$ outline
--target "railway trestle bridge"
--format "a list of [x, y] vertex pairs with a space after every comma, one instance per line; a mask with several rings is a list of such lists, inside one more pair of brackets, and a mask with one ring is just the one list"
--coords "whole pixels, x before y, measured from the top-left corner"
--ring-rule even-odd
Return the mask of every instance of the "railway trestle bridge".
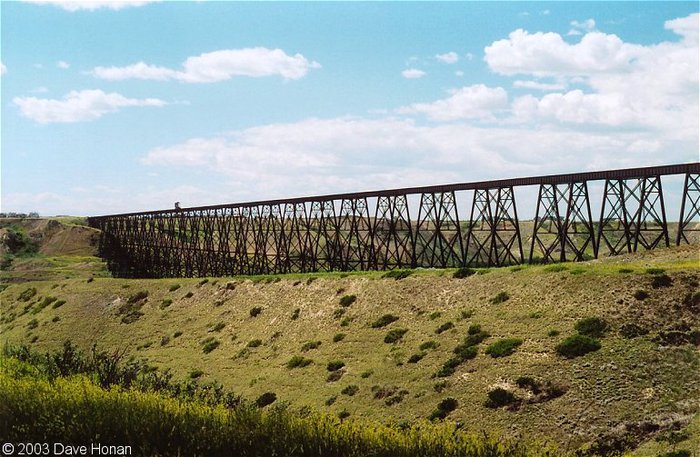
[[[700, 228], [700, 162], [682, 164], [487, 181], [230, 204], [89, 217], [89, 225], [101, 230], [99, 252], [115, 276], [137, 278], [223, 276], [325, 271], [386, 270], [398, 268], [441, 268], [471, 266], [497, 266], [584, 260], [689, 242]], [[661, 178], [668, 175], [683, 175], [682, 200], [675, 234], [669, 231]], [[523, 222], [518, 219], [514, 189], [524, 186], [539, 186], [534, 222]], [[604, 182], [599, 217], [593, 218], [588, 185], [594, 182]], [[527, 246], [523, 250], [523, 231]]]

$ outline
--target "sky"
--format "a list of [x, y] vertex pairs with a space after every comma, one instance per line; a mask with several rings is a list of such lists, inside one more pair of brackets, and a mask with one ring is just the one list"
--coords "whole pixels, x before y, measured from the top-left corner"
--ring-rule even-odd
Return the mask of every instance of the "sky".
[[[310, 2], [118, 2], [2, 1], [0, 5], [1, 37], [1, 211], [91, 215], [169, 208], [178, 200], [182, 207], [311, 195], [699, 161], [698, 2]], [[672, 211], [681, 190], [665, 191]]]

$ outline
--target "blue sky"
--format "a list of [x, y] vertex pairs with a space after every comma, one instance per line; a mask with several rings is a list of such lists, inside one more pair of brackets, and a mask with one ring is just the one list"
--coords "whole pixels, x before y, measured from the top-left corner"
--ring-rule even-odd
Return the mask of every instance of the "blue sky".
[[175, 200], [189, 206], [272, 198], [691, 161], [698, 161], [698, 2], [266, 3], [203, 2], [1, 2], [2, 38], [2, 210], [62, 214], [98, 214], [170, 207]]

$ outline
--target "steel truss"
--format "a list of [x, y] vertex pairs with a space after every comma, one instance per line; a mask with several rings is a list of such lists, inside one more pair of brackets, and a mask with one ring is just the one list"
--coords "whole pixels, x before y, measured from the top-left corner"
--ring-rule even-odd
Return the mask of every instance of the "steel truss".
[[[540, 184], [529, 259], [530, 264], [535, 260], [536, 249], [541, 255], [541, 262], [563, 262], [569, 260], [578, 261], [597, 256], [597, 249], [593, 227], [587, 183], [583, 181], [569, 183], [561, 185], [551, 184]], [[553, 234], [554, 236], [543, 236], [543, 234]]]
[[682, 241], [689, 243], [686, 233], [691, 231], [700, 232], [700, 174], [694, 173], [686, 173], [679, 220], [679, 226], [676, 239], [676, 244], [680, 245]]
[[[686, 174], [676, 243], [689, 242], [687, 234], [700, 230], [700, 163], [678, 165], [594, 172], [348, 194], [91, 217], [89, 223], [100, 230], [99, 252], [115, 276], [145, 278], [215, 276], [322, 271], [379, 270], [422, 267], [497, 266], [523, 263], [524, 256], [514, 190], [518, 186], [539, 185], [535, 222], [530, 246], [529, 261], [555, 262], [618, 254], [670, 244], [661, 179], [662, 175]], [[600, 219], [596, 230], [592, 222], [588, 182], [605, 180]], [[460, 191], [474, 191], [470, 207], [459, 206]], [[470, 214], [469, 220], [460, 220], [459, 211]]]

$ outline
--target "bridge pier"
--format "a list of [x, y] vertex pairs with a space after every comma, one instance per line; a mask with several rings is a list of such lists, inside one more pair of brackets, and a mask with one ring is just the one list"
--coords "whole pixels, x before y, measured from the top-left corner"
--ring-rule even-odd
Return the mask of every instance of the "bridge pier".
[[686, 173], [685, 178], [682, 197], [679, 221], [679, 225], [675, 244], [680, 245], [682, 241], [689, 243], [686, 233], [690, 231], [700, 232], [700, 223], [693, 228], [691, 225], [695, 219], [700, 219], [700, 174], [696, 173]]

